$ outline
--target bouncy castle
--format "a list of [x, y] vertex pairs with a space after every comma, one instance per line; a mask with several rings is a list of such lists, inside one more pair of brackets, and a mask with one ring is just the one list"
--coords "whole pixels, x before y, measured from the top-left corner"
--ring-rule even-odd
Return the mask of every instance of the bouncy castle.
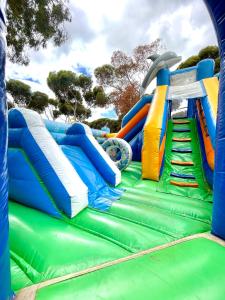
[[[122, 120], [121, 130], [116, 134], [101, 133], [81, 123], [67, 124], [45, 120], [36, 112], [22, 108], [15, 108], [7, 111], [5, 87], [5, 5], [2, 1], [0, 20], [1, 31], [0, 42], [0, 96], [1, 100], [0, 119], [1, 132], [0, 153], [0, 300], [13, 299], [23, 300], [102, 299], [124, 299], [128, 300], [145, 299], [188, 299], [225, 300], [225, 274], [223, 265], [225, 260], [225, 200], [223, 194], [225, 186], [225, 57], [225, 9], [223, 1], [205, 0], [217, 33], [221, 58], [221, 71], [219, 77], [214, 75], [214, 61], [210, 59], [203, 60], [194, 67], [174, 71], [170, 70], [181, 58], [169, 51], [161, 55], [152, 56], [152, 65], [142, 84], [140, 99]], [[173, 100], [186, 99], [187, 106], [182, 116], [173, 112]], [[156, 86], [152, 95], [146, 95], [145, 90], [156, 77]], [[104, 135], [104, 142], [101, 146], [97, 138]]]

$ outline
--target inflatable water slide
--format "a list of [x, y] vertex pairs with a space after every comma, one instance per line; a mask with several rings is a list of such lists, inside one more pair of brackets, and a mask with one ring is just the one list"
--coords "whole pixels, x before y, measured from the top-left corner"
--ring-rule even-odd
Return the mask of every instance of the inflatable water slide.
[[[156, 73], [157, 85], [153, 96], [144, 96], [124, 118], [122, 128], [118, 135], [130, 142], [141, 140], [136, 149], [136, 154], [140, 160], [132, 161], [127, 169], [121, 172], [93, 136], [93, 132], [88, 126], [81, 123], [66, 124], [43, 120], [36, 112], [21, 108], [16, 108], [9, 111], [9, 144], [8, 153], [9, 187], [10, 252], [12, 289], [19, 299], [87, 299], [91, 294], [93, 299], [127, 299], [147, 299], [150, 291], [145, 282], [150, 286], [153, 299], [165, 299], [165, 294], [173, 286], [172, 281], [181, 282], [192, 300], [196, 295], [195, 290], [190, 289], [192, 272], [187, 272], [192, 266], [196, 275], [203, 280], [206, 271], [210, 271], [212, 266], [204, 263], [210, 254], [219, 263], [225, 249], [218, 248], [207, 234], [210, 230], [212, 215], [212, 180], [214, 169], [215, 132], [218, 95], [218, 78], [214, 76], [214, 61], [205, 59], [195, 67], [171, 72], [163, 63]], [[187, 118], [171, 119], [172, 100], [188, 98]], [[170, 285], [158, 279], [158, 275], [166, 277], [171, 268], [176, 270], [173, 277], [169, 276]], [[180, 299], [183, 290], [174, 289], [170, 299]], [[141, 272], [140, 280], [135, 279], [135, 272]], [[151, 257], [162, 262], [156, 265]], [[219, 293], [225, 292], [224, 287], [220, 287]], [[206, 280], [202, 285], [207, 286]]]
[[[142, 95], [153, 78], [157, 77], [157, 85], [153, 96], [146, 100], [141, 99], [124, 120], [123, 125], [127, 130], [119, 137], [135, 143], [137, 159], [121, 172], [94, 138], [92, 129], [80, 123], [68, 125], [44, 121], [36, 112], [17, 108], [10, 110], [7, 118], [5, 83], [5, 23], [5, 1], [1, 1], [0, 20], [0, 124], [1, 132], [0, 153], [0, 300], [18, 299], [29, 300], [115, 299], [134, 300], [178, 300], [185, 299], [224, 300], [225, 290], [224, 262], [225, 258], [225, 206], [224, 202], [225, 168], [224, 140], [225, 124], [224, 95], [225, 14], [224, 1], [205, 0], [217, 33], [221, 54], [221, 64], [220, 87], [217, 76], [213, 74], [214, 64], [212, 60], [201, 61], [196, 67], [171, 72], [170, 68], [178, 58], [174, 53], [166, 53], [162, 56], [153, 56], [154, 62], [141, 88]], [[173, 100], [187, 99], [188, 107], [186, 117], [172, 118]]]

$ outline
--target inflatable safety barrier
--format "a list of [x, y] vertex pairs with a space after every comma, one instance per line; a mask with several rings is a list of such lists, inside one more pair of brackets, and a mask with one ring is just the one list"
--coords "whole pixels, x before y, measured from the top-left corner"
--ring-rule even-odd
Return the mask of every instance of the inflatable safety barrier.
[[115, 162], [116, 166], [121, 170], [123, 170], [128, 167], [128, 166], [132, 159], [132, 150], [130, 146], [127, 142], [122, 139], [116, 138], [111, 138], [104, 142], [102, 146], [103, 148], [114, 162]]

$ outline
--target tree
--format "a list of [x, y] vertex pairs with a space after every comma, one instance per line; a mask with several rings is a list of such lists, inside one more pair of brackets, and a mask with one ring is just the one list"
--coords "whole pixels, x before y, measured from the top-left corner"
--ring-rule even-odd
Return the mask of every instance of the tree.
[[99, 85], [108, 90], [108, 102], [114, 104], [118, 115], [123, 115], [138, 101], [139, 97], [139, 89], [142, 81], [152, 62], [146, 60], [149, 56], [158, 52], [161, 47], [161, 43], [159, 39], [158, 39], [153, 42], [149, 44], [145, 45], [141, 45], [135, 48], [130, 56], [123, 52], [119, 50], [113, 52], [111, 59], [111, 64], [106, 64], [99, 67], [95, 69], [94, 73], [96, 78]]
[[114, 103], [116, 108], [117, 114], [121, 117], [123, 117], [136, 103], [140, 98], [140, 94], [139, 91], [138, 86], [137, 86], [130, 84], [131, 85], [127, 85], [121, 92], [117, 90], [115, 90], [110, 94], [112, 102], [113, 103]]
[[28, 105], [29, 105], [31, 98], [31, 90], [30, 86], [18, 80], [16, 80], [10, 79], [10, 80], [6, 82], [6, 89], [11, 95], [15, 103], [20, 106], [25, 107]]
[[108, 102], [108, 98], [102, 86], [97, 86], [92, 89], [94, 90], [91, 90], [87, 91], [84, 95], [85, 100], [89, 108], [97, 107], [103, 107], [107, 106]]
[[90, 77], [83, 75], [78, 75], [74, 72], [65, 70], [62, 70], [57, 72], [50, 72], [47, 79], [47, 83], [50, 89], [54, 92], [59, 104], [58, 105], [58, 112], [55, 111], [55, 115], [60, 115], [60, 113], [66, 116], [67, 121], [83, 120], [87, 118], [91, 115], [91, 108], [98, 106], [106, 105], [107, 99], [104, 93], [103, 88], [99, 87], [92, 88], [93, 83]]
[[201, 60], [199, 56], [198, 55], [194, 55], [190, 57], [182, 63], [180, 64], [178, 68], [181, 69], [194, 66], [198, 64], [197, 63]]
[[215, 60], [215, 73], [221, 72], [220, 71], [220, 57], [217, 57]]
[[220, 70], [220, 61], [219, 48], [216, 46], [208, 46], [200, 50], [198, 54], [190, 57], [179, 65], [178, 69], [181, 69], [194, 66], [201, 60], [209, 58], [214, 59], [215, 63], [215, 73], [218, 73]]
[[199, 51], [198, 55], [202, 61], [202, 59], [210, 58], [215, 59], [219, 57], [219, 48], [216, 46], [208, 46], [204, 48]]
[[10, 80], [6, 82], [6, 86], [7, 92], [11, 95], [11, 99], [9, 96], [8, 99], [8, 107], [9, 109], [15, 107], [15, 106], [28, 108], [37, 111], [38, 113], [42, 113], [44, 112], [47, 118], [48, 116], [48, 119], [50, 114], [51, 119], [54, 119], [54, 109], [56, 110], [58, 106], [58, 102], [57, 101], [53, 99], [49, 99], [48, 95], [39, 91], [32, 92], [30, 86], [18, 80], [16, 80], [10, 79]]
[[45, 109], [45, 114], [48, 119], [52, 119], [53, 120], [57, 119], [60, 115], [61, 114], [58, 109], [59, 103], [56, 99], [49, 98], [48, 101], [48, 105]]
[[93, 122], [86, 122], [91, 128], [100, 129], [105, 126], [109, 127], [110, 128], [110, 132], [115, 133], [119, 131], [121, 126], [121, 120], [114, 120], [106, 118], [100, 118], [100, 119], [92, 121]]
[[55, 94], [59, 102], [59, 111], [68, 118], [70, 116], [76, 117], [76, 113], [77, 105], [78, 103], [82, 103], [82, 98], [81, 94], [79, 90], [79, 82], [78, 78], [74, 72], [62, 70], [58, 72], [50, 72], [47, 79], [47, 83], [49, 87]]
[[40, 113], [44, 112], [44, 111], [49, 104], [49, 99], [47, 94], [37, 91], [33, 93], [32, 93], [30, 101], [28, 105], [27, 104], [27, 108], [32, 109]]
[[65, 22], [71, 22], [71, 16], [67, 4], [67, 0], [14, 0], [8, 0], [7, 14], [8, 24], [7, 42], [9, 49], [8, 54], [10, 60], [14, 63], [25, 64], [26, 66], [29, 62], [28, 53], [29, 48], [36, 50], [47, 47], [48, 41], [52, 41], [55, 46], [60, 46], [67, 38], [67, 34], [64, 26]]

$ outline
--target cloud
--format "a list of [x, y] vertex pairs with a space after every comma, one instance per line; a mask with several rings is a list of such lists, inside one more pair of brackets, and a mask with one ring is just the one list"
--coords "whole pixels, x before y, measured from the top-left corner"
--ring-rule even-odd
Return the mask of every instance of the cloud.
[[169, 50], [175, 50], [178, 54], [182, 54], [186, 57], [192, 55], [195, 51], [200, 49], [209, 44], [215, 44], [216, 40], [213, 27], [208, 13], [203, 1], [185, 0], [175, 0], [171, 1], [161, 0], [139, 0], [137, 5], [137, 0], [131, 0], [127, 2], [121, 22], [111, 22], [106, 20], [103, 32], [107, 40], [107, 46], [111, 49], [121, 49], [129, 52], [135, 47], [140, 44], [149, 43], [157, 38], [161, 38], [163, 42]]
[[[39, 90], [46, 93], [53, 98], [54, 95], [48, 87], [46, 81], [50, 71], [57, 71], [64, 69], [78, 72], [84, 74], [91, 75], [96, 67], [110, 62], [110, 58], [113, 51], [119, 49], [129, 53], [138, 45], [148, 43], [159, 37], [161, 38], [167, 49], [174, 51], [185, 59], [193, 54], [197, 54], [200, 49], [211, 44], [216, 44], [216, 38], [212, 23], [203, 1], [189, 0], [173, 0], [169, 1], [165, 0], [97, 0], [93, 1], [87, 0], [70, 0], [69, 6], [72, 17], [72, 22], [65, 25], [69, 38], [65, 44], [58, 48], [54, 47], [53, 43], [48, 43], [48, 47], [37, 52], [29, 49], [30, 61], [29, 66], [20, 66], [7, 62], [7, 78], [12, 78], [24, 80], [32, 86], [32, 90]], [[93, 111], [92, 119], [103, 117], [107, 117], [113, 114], [111, 108], [106, 109], [108, 110], [98, 108]]]

